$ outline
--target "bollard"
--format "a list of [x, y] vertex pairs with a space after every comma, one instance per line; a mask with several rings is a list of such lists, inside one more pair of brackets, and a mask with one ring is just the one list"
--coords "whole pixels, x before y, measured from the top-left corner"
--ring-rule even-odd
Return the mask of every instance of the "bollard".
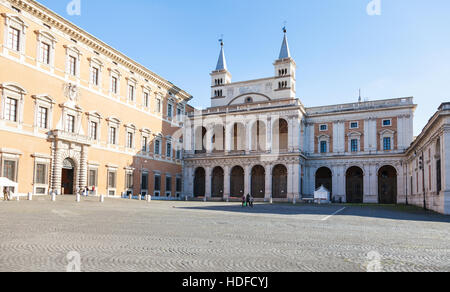
[[207, 202], [207, 198], [205, 194], [204, 201], [205, 202]]
[[51, 197], [51, 201], [54, 202], [56, 201], [56, 193], [54, 192], [52, 192]]
[[142, 199], [142, 194], [138, 194], [138, 200], [141, 201]]
[[147, 201], [150, 202], [151, 202], [152, 198], [152, 196], [151, 195], [147, 195]]
[[131, 200], [133, 199], [133, 195], [131, 193], [129, 196], [130, 201]]
[[296, 203], [296, 197], [294, 195], [293, 202], [294, 206]]
[[188, 197], [186, 195], [185, 197], [185, 201], [188, 201]]
[[81, 200], [81, 197], [79, 193], [76, 195], [76, 201], [78, 204]]
[[20, 201], [20, 197], [19, 194], [17, 194], [16, 199], [16, 201]]
[[31, 192], [29, 192], [28, 195], [28, 200], [31, 201], [32, 201], [32, 196], [33, 196]]
[[104, 201], [104, 195], [100, 195], [100, 202], [103, 203]]
[[270, 204], [273, 204], [273, 198], [271, 196], [270, 200]]

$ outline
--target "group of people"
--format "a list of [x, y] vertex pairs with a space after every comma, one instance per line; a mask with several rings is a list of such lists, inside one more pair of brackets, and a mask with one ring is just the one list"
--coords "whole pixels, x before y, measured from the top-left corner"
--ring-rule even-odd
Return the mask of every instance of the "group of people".
[[12, 198], [13, 193], [11, 189], [8, 189], [8, 187], [4, 187], [3, 191], [4, 197], [4, 201], [10, 201]]
[[249, 207], [253, 208], [254, 207], [253, 202], [254, 204], [254, 198], [249, 194], [242, 196], [242, 207]]

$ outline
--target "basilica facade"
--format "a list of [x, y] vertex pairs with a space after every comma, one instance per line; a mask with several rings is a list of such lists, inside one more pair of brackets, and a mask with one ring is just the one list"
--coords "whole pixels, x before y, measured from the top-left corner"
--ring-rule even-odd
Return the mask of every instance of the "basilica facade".
[[412, 97], [397, 98], [385, 100], [366, 101], [317, 107], [306, 107], [296, 96], [296, 64], [291, 56], [285, 30], [280, 54], [274, 63], [274, 76], [267, 78], [232, 83], [232, 76], [227, 67], [223, 43], [216, 68], [211, 74], [211, 107], [190, 113], [186, 120], [184, 130], [184, 167], [183, 171], [184, 191], [185, 196], [221, 200], [237, 199], [248, 193], [260, 201], [296, 201], [312, 197], [316, 189], [323, 186], [329, 190], [334, 202], [398, 204], [410, 202], [445, 213], [449, 212], [449, 182], [443, 160], [450, 143], [444, 141], [448, 130], [448, 105], [443, 104], [436, 115], [441, 125], [431, 140], [427, 140], [428, 148], [424, 150], [413, 137], [413, 120], [416, 107]]

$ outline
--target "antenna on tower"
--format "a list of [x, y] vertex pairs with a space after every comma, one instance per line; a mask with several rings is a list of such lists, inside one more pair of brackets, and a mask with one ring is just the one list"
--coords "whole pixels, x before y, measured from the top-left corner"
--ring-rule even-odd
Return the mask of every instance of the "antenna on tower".
[[361, 93], [361, 89], [359, 89], [359, 97], [358, 102], [361, 103], [362, 101]]
[[284, 20], [283, 25], [282, 31], [286, 34], [287, 32], [287, 26], [286, 28], [287, 24], [287, 21], [285, 21]]
[[220, 45], [223, 47], [224, 45], [224, 36], [222, 33], [221, 36], [219, 40]]

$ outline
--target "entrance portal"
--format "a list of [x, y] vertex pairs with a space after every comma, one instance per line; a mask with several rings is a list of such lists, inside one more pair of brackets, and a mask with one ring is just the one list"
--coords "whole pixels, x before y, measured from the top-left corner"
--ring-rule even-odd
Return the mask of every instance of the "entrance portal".
[[67, 195], [74, 194], [74, 185], [75, 169], [75, 165], [73, 161], [69, 158], [68, 158], [63, 161], [62, 173], [61, 182], [62, 194]]

